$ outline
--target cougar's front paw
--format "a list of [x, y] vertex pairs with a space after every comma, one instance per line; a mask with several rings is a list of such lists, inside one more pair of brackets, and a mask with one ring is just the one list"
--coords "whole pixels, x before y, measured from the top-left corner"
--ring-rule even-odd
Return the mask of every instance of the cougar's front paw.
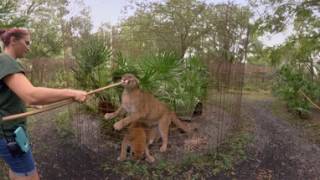
[[162, 145], [160, 148], [160, 152], [165, 152], [167, 150], [167, 146]]
[[126, 160], [126, 157], [122, 157], [120, 155], [117, 159], [118, 161], [122, 161]]
[[123, 127], [121, 122], [116, 122], [113, 127], [114, 127], [115, 130], [121, 130]]
[[113, 118], [113, 113], [106, 113], [104, 116], [105, 119], [108, 120]]
[[152, 163], [156, 160], [155, 159], [153, 156], [150, 156], [146, 158], [146, 160], [147, 162]]

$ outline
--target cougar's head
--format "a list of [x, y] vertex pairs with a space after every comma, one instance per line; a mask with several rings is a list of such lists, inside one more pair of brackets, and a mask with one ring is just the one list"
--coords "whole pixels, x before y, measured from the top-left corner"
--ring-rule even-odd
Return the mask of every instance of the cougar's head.
[[139, 143], [137, 143], [133, 145], [132, 150], [132, 159], [135, 160], [142, 160], [144, 158], [145, 144]]
[[121, 79], [122, 85], [124, 88], [128, 88], [130, 89], [139, 87], [139, 80], [132, 74], [124, 74]]

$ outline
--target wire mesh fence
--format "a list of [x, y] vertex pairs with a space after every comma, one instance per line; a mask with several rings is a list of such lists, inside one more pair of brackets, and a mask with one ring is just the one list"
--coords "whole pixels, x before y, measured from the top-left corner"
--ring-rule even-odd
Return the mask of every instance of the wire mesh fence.
[[[73, 179], [104, 179], [101, 177], [110, 177], [110, 172], [116, 176], [118, 175], [112, 170], [109, 166], [124, 163], [117, 161], [120, 151], [121, 142], [126, 130], [120, 131], [116, 131], [112, 128], [116, 120], [103, 120], [104, 113], [111, 112], [115, 110], [116, 105], [105, 102], [100, 102], [97, 98], [91, 97], [85, 105], [77, 104], [40, 114], [30, 118], [29, 122], [32, 142], [35, 156], [41, 176], [45, 179], [54, 179], [66, 177]], [[193, 154], [197, 155], [218, 152], [220, 143], [223, 143], [227, 135], [241, 120], [241, 103], [242, 91], [244, 80], [244, 64], [240, 62], [233, 63], [224, 61], [210, 61], [207, 65], [209, 83], [206, 88], [207, 94], [205, 98], [198, 102], [192, 112], [186, 114], [185, 111], [181, 112], [177, 108], [176, 111], [185, 124], [196, 124], [197, 129], [191, 136], [185, 133], [181, 133], [176, 127], [171, 126], [170, 130], [168, 151], [164, 153], [160, 152], [161, 141], [156, 142], [150, 146], [151, 153], [158, 162], [167, 161], [174, 163], [180, 162], [185, 158]], [[56, 78], [54, 74], [61, 73], [57, 70], [53, 69], [49, 71], [44, 70], [46, 67], [51, 68], [50, 61], [46, 61], [48, 64], [40, 66], [42, 68], [33, 68], [30, 72], [39, 75], [33, 76], [32, 80], [40, 84], [49, 82]], [[59, 87], [76, 87], [71, 80], [70, 84], [63, 84]], [[65, 61], [60, 61], [61, 65], [55, 65], [58, 67], [64, 65]], [[42, 75], [42, 71], [48, 72]]]
[[244, 76], [244, 81], [245, 83], [244, 90], [270, 90], [272, 86], [272, 82], [274, 79], [276, 72], [272, 67], [264, 65], [258, 65], [246, 64]]
[[[122, 164], [126, 167], [137, 168], [136, 164], [130, 161], [122, 162], [117, 160], [121, 147], [121, 142], [128, 130], [117, 131], [113, 129], [113, 124], [120, 119], [108, 120], [103, 119], [104, 112], [114, 112], [119, 105], [121, 100], [118, 96], [118, 102], [105, 101], [97, 96], [93, 96], [84, 104], [74, 104], [34, 116], [29, 118], [28, 124], [35, 158], [42, 179], [109, 179], [119, 179], [123, 178], [122, 170], [126, 172], [128, 176], [132, 175]], [[248, 40], [246, 29], [241, 29], [238, 35], [233, 35], [229, 40], [227, 32], [223, 37], [226, 48], [212, 58], [202, 59], [206, 67], [207, 77], [202, 78], [207, 80], [205, 88], [205, 96], [197, 101], [192, 108], [180, 106], [173, 106], [172, 110], [176, 112], [180, 119], [187, 125], [196, 129], [190, 134], [180, 132], [176, 126], [170, 126], [169, 139], [169, 145], [166, 152], [160, 152], [161, 140], [150, 145], [150, 151], [156, 160], [155, 164], [171, 167], [172, 164], [180, 164], [190, 157], [205, 154], [215, 154], [220, 152], [219, 147], [225, 140], [229, 132], [241, 122], [242, 90], [244, 86], [245, 68], [244, 62]], [[77, 67], [74, 59], [62, 59], [58, 60], [44, 59], [34, 59], [27, 64], [27, 74], [33, 83], [40, 86], [75, 88], [77, 84], [73, 72]], [[142, 173], [148, 170], [149, 166], [159, 171], [159, 166], [148, 164], [139, 167], [137, 171]], [[144, 49], [139, 47], [138, 54]], [[187, 67], [181, 71], [186, 71]], [[174, 102], [174, 98], [169, 100]], [[233, 51], [228, 53], [225, 51]]]

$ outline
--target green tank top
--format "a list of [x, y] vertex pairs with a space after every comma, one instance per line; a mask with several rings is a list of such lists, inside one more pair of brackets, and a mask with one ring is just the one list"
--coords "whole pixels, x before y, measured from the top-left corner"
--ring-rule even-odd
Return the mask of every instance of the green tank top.
[[0, 138], [4, 138], [4, 134], [3, 129], [5, 129], [6, 136], [11, 136], [16, 128], [20, 126], [26, 129], [26, 118], [22, 118], [11, 121], [9, 121], [5, 122], [1, 121], [2, 117], [16, 114], [25, 112], [26, 110], [24, 102], [12, 91], [10, 90], [4, 82], [4, 78], [9, 75], [17, 73], [24, 73], [24, 70], [21, 64], [15, 60], [15, 59], [4, 53], [1, 53], [0, 56], [0, 119]]

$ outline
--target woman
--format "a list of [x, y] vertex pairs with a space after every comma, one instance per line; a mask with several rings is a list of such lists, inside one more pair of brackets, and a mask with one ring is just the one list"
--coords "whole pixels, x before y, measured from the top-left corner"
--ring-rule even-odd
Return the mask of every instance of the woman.
[[[43, 105], [56, 102], [64, 99], [71, 98], [77, 101], [81, 102], [85, 101], [87, 92], [69, 89], [56, 89], [41, 87], [36, 87], [32, 85], [25, 75], [23, 69], [16, 59], [24, 57], [29, 50], [30, 42], [30, 37], [29, 32], [23, 29], [13, 28], [14, 29], [0, 30], [0, 36], [4, 46], [4, 51], [0, 55], [0, 117], [21, 113], [25, 112], [25, 105]], [[8, 165], [10, 169], [9, 172], [9, 176], [11, 180], [38, 180], [39, 176], [35, 166], [31, 150], [22, 153], [14, 154], [11, 148], [9, 148], [9, 141], [17, 128], [22, 127], [25, 131], [26, 127], [25, 117], [12, 121], [0, 122], [0, 156]]]

